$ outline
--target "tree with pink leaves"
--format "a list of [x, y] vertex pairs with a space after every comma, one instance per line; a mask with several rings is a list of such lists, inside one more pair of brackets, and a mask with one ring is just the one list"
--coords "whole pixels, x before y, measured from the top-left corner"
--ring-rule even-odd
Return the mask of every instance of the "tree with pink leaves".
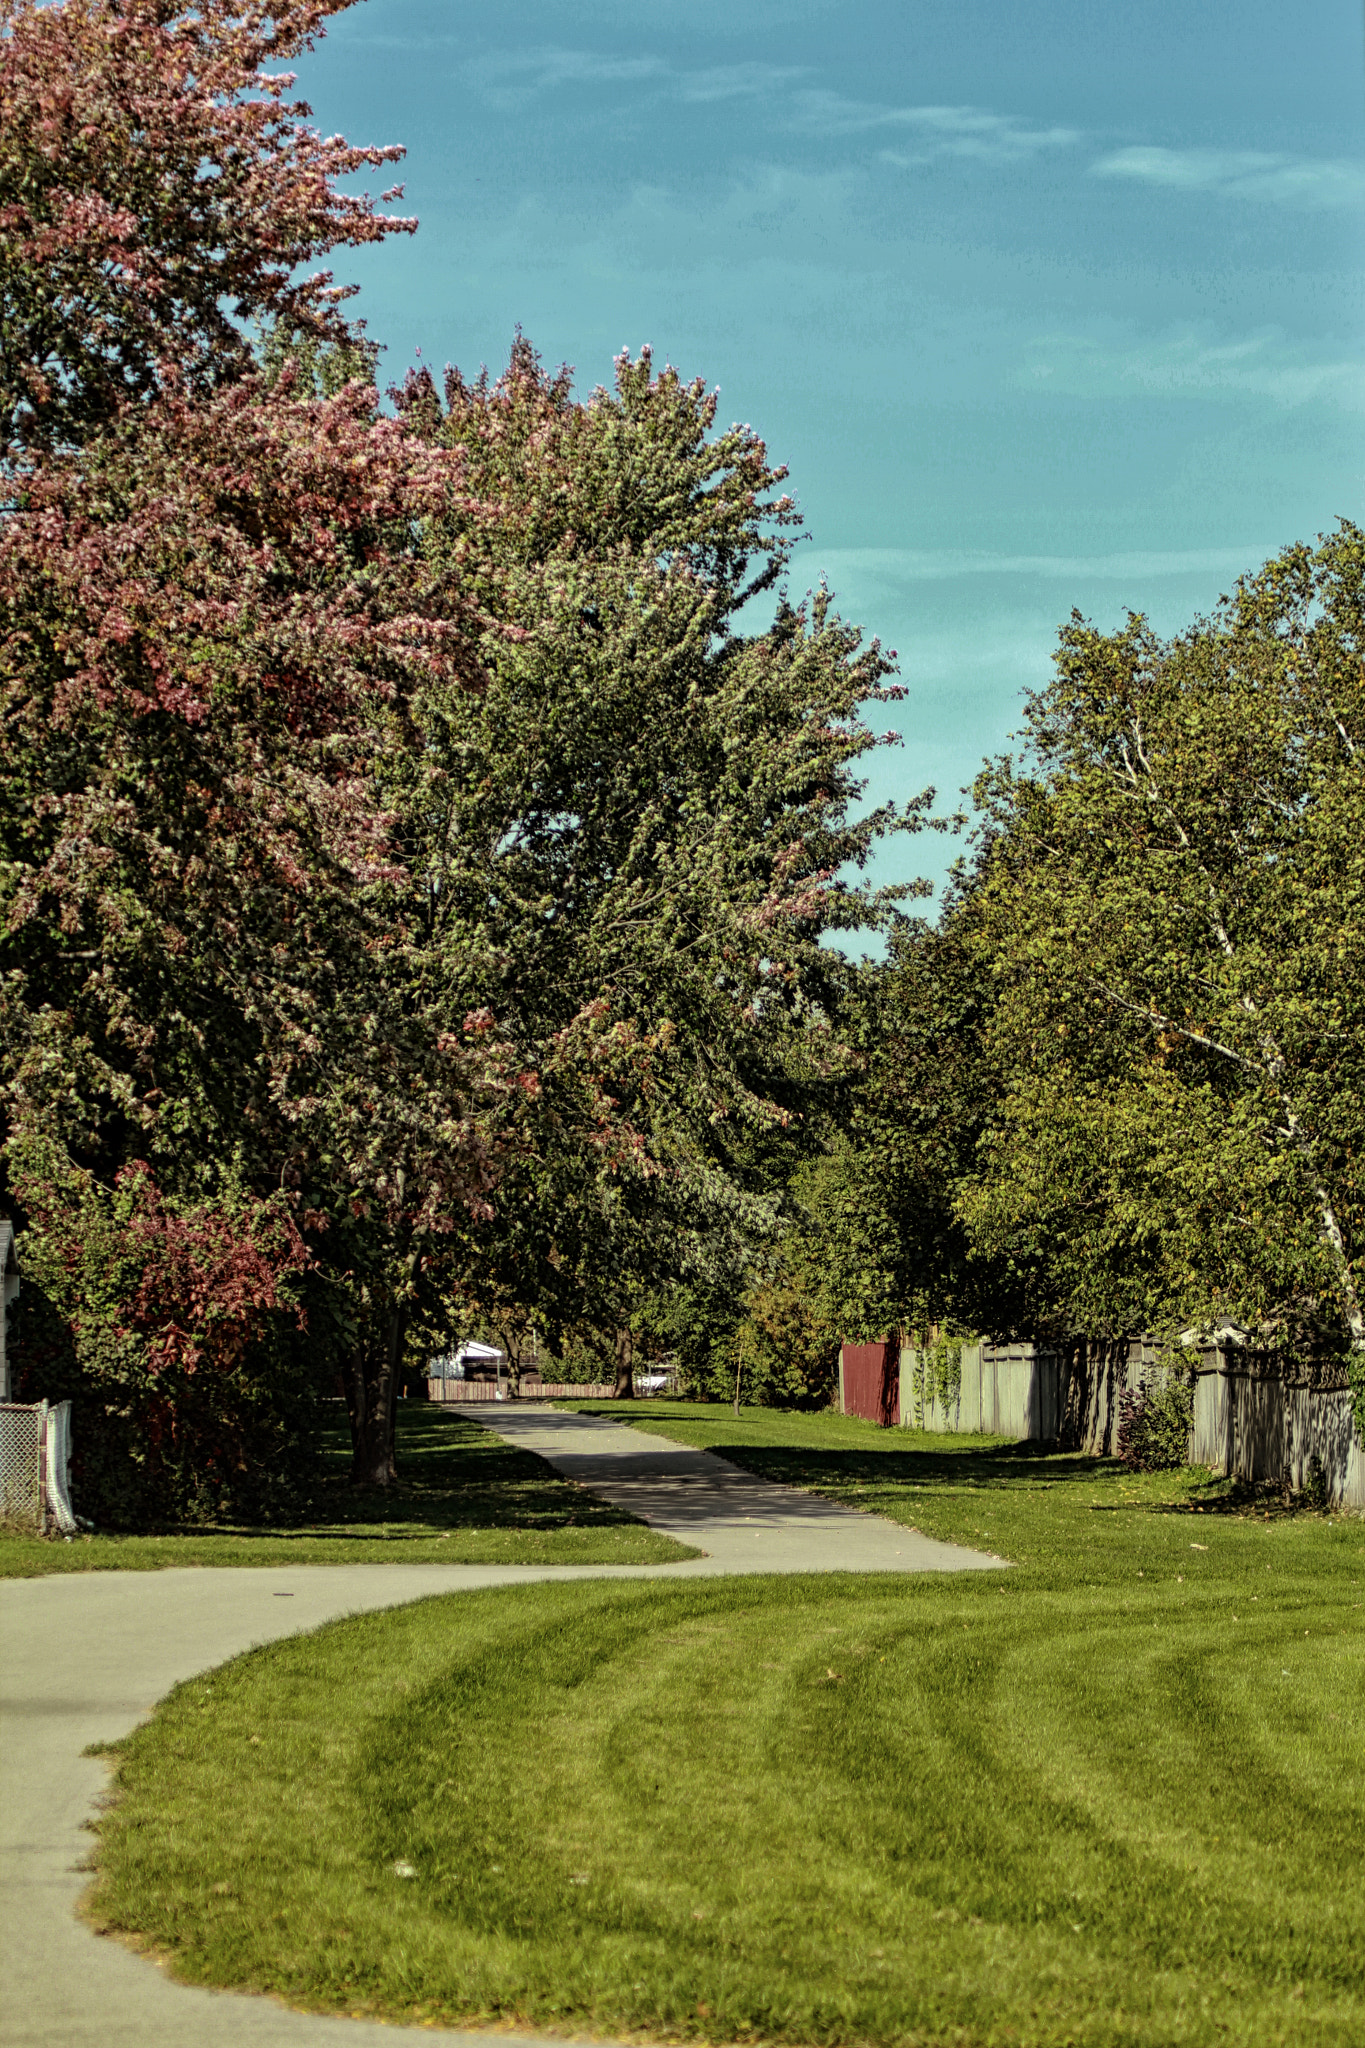
[[297, 272], [339, 245], [359, 246], [417, 225], [379, 210], [402, 192], [387, 190], [378, 201], [337, 191], [338, 178], [400, 159], [398, 147], [357, 147], [312, 129], [308, 105], [287, 97], [294, 78], [279, 67], [307, 48], [346, 0], [203, 1], [192, 9], [173, 0], [0, 0], [0, 434], [9, 453], [83, 439], [128, 400], [155, 397], [160, 364], [172, 364], [187, 390], [210, 389], [252, 367], [252, 325], [274, 320], [320, 341], [345, 341], [351, 333], [340, 309], [355, 287], [337, 286], [329, 271]]
[[[335, 189], [339, 176], [396, 155], [318, 138], [276, 66], [320, 33], [331, 4], [178, 7], [167, 0], [0, 0], [0, 365], [10, 506], [0, 536], [0, 1105], [0, 1191], [28, 1220], [27, 1273], [45, 1286], [77, 1390], [97, 1411], [166, 1416], [168, 1358], [181, 1376], [174, 1472], [237, 1469], [222, 1446], [281, 1441], [262, 1421], [272, 1376], [339, 1375], [348, 1400], [357, 1483], [393, 1481], [395, 1393], [416, 1346], [445, 1339], [460, 1314], [610, 1333], [632, 1323], [643, 1292], [686, 1269], [735, 1276], [778, 1225], [783, 1156], [837, 1086], [843, 963], [821, 936], [876, 920], [885, 902], [846, 881], [893, 813], [855, 818], [867, 704], [886, 696], [887, 657], [837, 618], [826, 592], [792, 605], [782, 593], [796, 513], [756, 434], [715, 430], [715, 397], [642, 355], [584, 403], [521, 342], [497, 385], [413, 379], [383, 413], [367, 348], [329, 274], [295, 275], [331, 248], [411, 226]], [[234, 1323], [225, 1290], [287, 1239], [306, 1246], [278, 1293], [258, 1288]], [[117, 1244], [122, 1294], [87, 1313], [93, 1242]], [[231, 1372], [195, 1371], [200, 1327], [236, 1331]], [[768, 592], [774, 623], [749, 632], [740, 614]]]
[[[359, 1357], [358, 1476], [390, 1474], [394, 1298], [383, 1230], [417, 1235], [483, 1188], [488, 1141], [473, 1101], [497, 1066], [496, 1043], [414, 1010], [376, 891], [396, 869], [372, 763], [393, 742], [416, 684], [476, 685], [472, 606], [456, 568], [422, 561], [421, 525], [464, 502], [462, 461], [381, 415], [368, 377], [319, 399], [288, 364], [261, 370], [252, 325], [267, 318], [313, 347], [356, 352], [328, 274], [295, 280], [297, 264], [403, 225], [334, 190], [338, 176], [397, 154], [318, 138], [272, 65], [309, 43], [331, 7], [172, 7], [149, 0], [6, 4], [0, 51], [0, 356], [12, 509], [0, 534], [0, 772], [7, 793], [0, 828], [6, 1171], [35, 1223], [30, 1251], [71, 1241], [60, 1218], [113, 1210], [121, 1170], [145, 1159], [166, 1207], [201, 1219], [284, 1192], [310, 1211], [312, 1237], [339, 1248], [331, 1263], [346, 1315], [331, 1356]], [[343, 1224], [363, 1215], [373, 1225], [363, 1261]]]

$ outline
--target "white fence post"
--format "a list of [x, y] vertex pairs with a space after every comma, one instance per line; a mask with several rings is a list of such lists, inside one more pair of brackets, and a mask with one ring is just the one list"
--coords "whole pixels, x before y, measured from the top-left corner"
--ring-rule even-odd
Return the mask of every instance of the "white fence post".
[[8, 1220], [0, 1220], [0, 1403], [8, 1403], [11, 1397], [8, 1343], [8, 1324], [11, 1306], [19, 1295], [19, 1274], [13, 1226]]

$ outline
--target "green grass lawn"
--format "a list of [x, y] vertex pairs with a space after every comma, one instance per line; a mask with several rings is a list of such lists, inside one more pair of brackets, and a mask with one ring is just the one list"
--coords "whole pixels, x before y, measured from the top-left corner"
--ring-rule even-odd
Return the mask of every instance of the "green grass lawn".
[[668, 1409], [669, 1431], [1020, 1560], [1004, 1573], [554, 1585], [436, 1599], [266, 1647], [176, 1691], [118, 1755], [119, 1799], [101, 1822], [95, 1918], [163, 1952], [188, 1980], [269, 1991], [302, 2006], [417, 2022], [486, 2023], [730, 2042], [1112, 2044], [1365, 2042], [1365, 1893], [1358, 1862], [1365, 1817], [1365, 1524], [1236, 1513], [1227, 1491], [1189, 1474], [1134, 1481], [1112, 1466], [970, 1439], [938, 1440], [830, 1419]]
[[327, 1432], [323, 1481], [310, 1517], [293, 1526], [195, 1528], [155, 1535], [82, 1535], [69, 1543], [0, 1532], [0, 1576], [29, 1576], [65, 1571], [367, 1562], [576, 1564], [664, 1562], [697, 1554], [561, 1478], [541, 1458], [505, 1443], [460, 1411], [416, 1402], [399, 1407], [398, 1485], [382, 1491], [355, 1491], [345, 1482], [350, 1460], [349, 1435], [343, 1426]]
[[[888, 1518], [934, 1537], [992, 1551], [1023, 1565], [1045, 1568], [1060, 1582], [1094, 1583], [1110, 1572], [1120, 1578], [1174, 1561], [1176, 1571], [1202, 1571], [1199, 1543], [1209, 1532], [1188, 1527], [1184, 1517], [1216, 1516], [1220, 1528], [1276, 1525], [1289, 1556], [1298, 1542], [1314, 1545], [1328, 1520], [1257, 1497], [1249, 1488], [1194, 1467], [1177, 1473], [1133, 1474], [1114, 1462], [1029, 1443], [970, 1435], [930, 1435], [836, 1415], [744, 1409], [738, 1418], [725, 1406], [668, 1401], [559, 1404], [707, 1449], [758, 1474]], [[1365, 1541], [1365, 1522], [1334, 1523]]]

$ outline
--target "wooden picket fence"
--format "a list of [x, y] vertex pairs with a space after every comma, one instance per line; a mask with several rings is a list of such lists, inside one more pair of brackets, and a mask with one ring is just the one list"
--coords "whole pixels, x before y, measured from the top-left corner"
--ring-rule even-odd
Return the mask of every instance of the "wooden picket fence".
[[[430, 1399], [435, 1403], [479, 1404], [512, 1398], [507, 1382], [500, 1389], [495, 1381], [458, 1380], [433, 1378], [428, 1381]], [[527, 1400], [554, 1399], [609, 1399], [615, 1390], [611, 1383], [553, 1383], [524, 1380], [521, 1398]]]

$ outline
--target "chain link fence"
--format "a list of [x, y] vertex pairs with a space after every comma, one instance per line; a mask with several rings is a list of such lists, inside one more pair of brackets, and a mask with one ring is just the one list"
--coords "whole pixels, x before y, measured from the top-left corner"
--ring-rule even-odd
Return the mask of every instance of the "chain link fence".
[[53, 1532], [66, 1536], [75, 1534], [76, 1524], [69, 1499], [69, 1472], [71, 1433], [71, 1403], [33, 1404], [0, 1403], [0, 1523], [37, 1534]]

